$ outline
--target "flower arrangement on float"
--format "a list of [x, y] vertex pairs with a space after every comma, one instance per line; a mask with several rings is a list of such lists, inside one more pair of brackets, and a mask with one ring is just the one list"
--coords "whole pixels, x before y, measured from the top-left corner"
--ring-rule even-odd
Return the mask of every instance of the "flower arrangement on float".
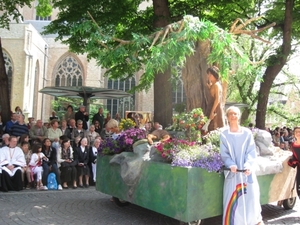
[[119, 124], [119, 129], [122, 130], [127, 130], [135, 127], [136, 125], [136, 124], [132, 119], [128, 118], [126, 119], [121, 119], [120, 123]]
[[[220, 147], [220, 130], [216, 130], [209, 133], [201, 138], [201, 130], [207, 119], [200, 108], [192, 110], [190, 113], [179, 115], [174, 117], [172, 126], [174, 131], [175, 127], [182, 129], [188, 130], [192, 133], [196, 134], [195, 136], [191, 136], [186, 139], [170, 139], [164, 142], [158, 142], [153, 146], [159, 155], [167, 162], [171, 164], [171, 166], [188, 167], [197, 167], [205, 169], [210, 172], [219, 172], [223, 164], [220, 154], [219, 145]], [[99, 153], [106, 155], [117, 154], [125, 151], [129, 152], [133, 151], [132, 146], [136, 141], [146, 138], [146, 133], [144, 130], [137, 128], [131, 128], [134, 122], [130, 119], [123, 119], [123, 123], [121, 120], [120, 126], [123, 130], [117, 140], [105, 139], [101, 144], [99, 148]], [[200, 139], [196, 136], [200, 133]]]
[[132, 146], [136, 141], [147, 138], [146, 137], [146, 133], [144, 130], [137, 128], [131, 128], [121, 132], [120, 136], [115, 140], [111, 138], [107, 138], [102, 141], [99, 147], [99, 153], [102, 154], [107, 155], [118, 154], [125, 151], [126, 152], [131, 152], [133, 151]]
[[190, 112], [186, 113], [182, 113], [173, 117], [173, 124], [169, 127], [166, 128], [166, 130], [171, 131], [183, 131], [185, 132], [188, 139], [188, 140], [192, 141], [201, 142], [202, 140], [201, 138], [202, 128], [208, 120], [207, 117], [205, 117], [203, 112], [201, 108], [195, 108]]
[[171, 139], [165, 142], [160, 142], [155, 145], [157, 151], [165, 160], [171, 162], [171, 166], [190, 167], [199, 167], [205, 169], [209, 172], [219, 172], [223, 164], [220, 153], [220, 130], [216, 130], [209, 133], [203, 137], [205, 144], [200, 145], [196, 142], [192, 142], [184, 140]]

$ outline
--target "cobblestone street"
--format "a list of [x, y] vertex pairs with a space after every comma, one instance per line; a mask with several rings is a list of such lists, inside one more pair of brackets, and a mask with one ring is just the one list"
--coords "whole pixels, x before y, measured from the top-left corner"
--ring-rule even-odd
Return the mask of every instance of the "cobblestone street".
[[[43, 191], [27, 190], [20, 192], [16, 192], [0, 193], [1, 208], [0, 225], [31, 225], [35, 224], [44, 225], [62, 225], [66, 224], [73, 225], [86, 225], [91, 224], [112, 225], [116, 224], [129, 225], [179, 225], [179, 221], [173, 219], [155, 212], [148, 210], [132, 204], [126, 207], [119, 207], [110, 201], [110, 196], [101, 193], [95, 190], [93, 186], [86, 189], [71, 189], [60, 191]], [[263, 215], [265, 224], [275, 225], [286, 224], [300, 224], [300, 205], [298, 200], [293, 210], [286, 210], [271, 204], [263, 206]], [[203, 224], [208, 225], [221, 225], [221, 216], [213, 218], [206, 219]]]

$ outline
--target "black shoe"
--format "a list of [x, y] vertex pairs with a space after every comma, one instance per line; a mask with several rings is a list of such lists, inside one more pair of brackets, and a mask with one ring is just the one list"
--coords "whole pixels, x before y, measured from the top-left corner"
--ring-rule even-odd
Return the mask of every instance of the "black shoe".
[[69, 187], [68, 186], [64, 187], [63, 185], [63, 189], [68, 189]]
[[85, 188], [89, 188], [89, 184], [85, 184]]
[[82, 185], [77, 186], [80, 188], [84, 188], [84, 186]]
[[73, 185], [73, 189], [78, 189], [76, 188], [78, 187]]

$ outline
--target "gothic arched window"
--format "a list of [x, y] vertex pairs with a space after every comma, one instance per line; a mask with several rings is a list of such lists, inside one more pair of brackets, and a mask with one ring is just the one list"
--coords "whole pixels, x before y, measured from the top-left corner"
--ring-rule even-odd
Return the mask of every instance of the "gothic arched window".
[[[133, 111], [135, 107], [134, 108], [135, 100], [135, 96], [134, 93], [131, 97], [127, 97], [122, 99], [108, 99], [107, 102], [107, 108], [110, 113], [111, 113], [113, 119], [116, 113], [120, 113], [120, 116], [124, 117], [125, 113], [125, 111]], [[135, 79], [133, 78], [129, 78], [124, 81], [119, 79], [117, 80], [113, 80], [109, 79], [107, 87], [110, 89], [115, 89], [124, 91], [128, 91], [129, 90], [135, 86]]]
[[180, 76], [175, 82], [175, 85], [173, 86], [172, 97], [172, 102], [173, 104], [184, 103], [186, 100], [185, 92], [184, 91], [183, 82]]
[[83, 73], [81, 65], [78, 62], [75, 58], [71, 56], [68, 56], [62, 60], [57, 67], [57, 69], [55, 72], [55, 86], [82, 86], [83, 81], [82, 76], [83, 78]]

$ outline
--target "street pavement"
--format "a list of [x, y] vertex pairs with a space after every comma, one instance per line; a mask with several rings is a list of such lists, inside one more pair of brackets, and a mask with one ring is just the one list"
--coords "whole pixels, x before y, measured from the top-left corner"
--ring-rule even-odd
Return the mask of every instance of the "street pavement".
[[[109, 225], [178, 225], [183, 223], [174, 219], [132, 204], [125, 207], [119, 207], [110, 200], [110, 196], [101, 193], [95, 190], [95, 187], [91, 186], [89, 188], [79, 189], [69, 189], [61, 191], [47, 191], [25, 190], [17, 192], [0, 193], [0, 225], [88, 225], [92, 224]], [[264, 205], [262, 213], [264, 221], [266, 225], [276, 225], [287, 224], [289, 225], [300, 224], [300, 202], [298, 199], [295, 207], [291, 210], [285, 210], [273, 204]], [[202, 221], [204, 225], [221, 225], [221, 216], [210, 218]], [[206, 206], [199, 206], [199, 208]]]

